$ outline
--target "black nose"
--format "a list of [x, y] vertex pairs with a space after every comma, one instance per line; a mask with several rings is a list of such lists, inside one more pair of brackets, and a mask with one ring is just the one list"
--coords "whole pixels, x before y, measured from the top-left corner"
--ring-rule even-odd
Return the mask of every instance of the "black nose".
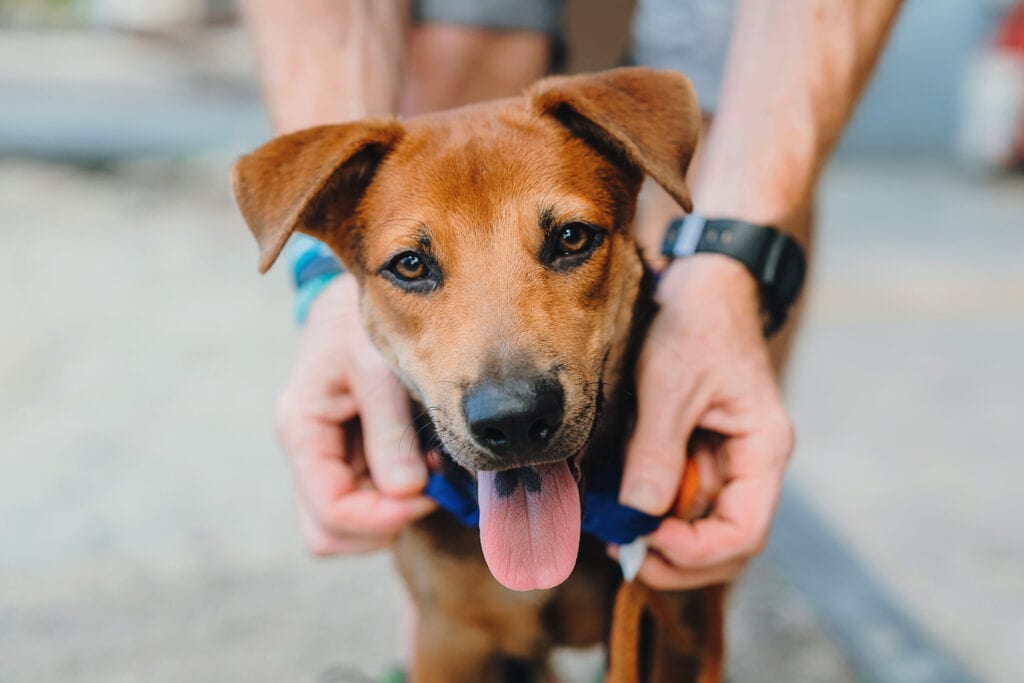
[[472, 388], [466, 395], [463, 402], [464, 415], [472, 436], [477, 443], [498, 455], [527, 456], [540, 450], [548, 443], [561, 425], [564, 401], [561, 386], [557, 381], [512, 379], [499, 382], [486, 382]]

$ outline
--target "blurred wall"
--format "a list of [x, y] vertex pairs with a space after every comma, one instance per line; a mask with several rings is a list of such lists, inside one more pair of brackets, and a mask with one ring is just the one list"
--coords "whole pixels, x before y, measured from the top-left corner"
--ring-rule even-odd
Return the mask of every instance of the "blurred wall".
[[987, 38], [998, 16], [997, 7], [1006, 4], [985, 0], [907, 0], [874, 77], [840, 145], [840, 152], [904, 155], [931, 155], [946, 156], [952, 153], [958, 124], [960, 83], [971, 55], [977, 46]]
[[[160, 16], [155, 7], [144, 11], [127, 0], [0, 0], [0, 40], [0, 152], [73, 158], [140, 153], [190, 151], [228, 139], [259, 141], [268, 134], [257, 96], [242, 97], [237, 83], [229, 88], [212, 88], [184, 70], [174, 78], [155, 73], [146, 87], [156, 94], [144, 97], [111, 81], [102, 92], [75, 76], [126, 42], [134, 49], [143, 44], [152, 52], [175, 49], [192, 72], [208, 71], [219, 65], [220, 57], [192, 51], [210, 32], [198, 32], [200, 40], [190, 40], [188, 31], [171, 32], [174, 39], [145, 41], [128, 32], [92, 33], [81, 24], [108, 25], [118, 8], [131, 7], [134, 14]], [[947, 156], [952, 152], [958, 124], [960, 83], [972, 53], [991, 31], [999, 11], [1009, 0], [907, 0], [879, 68], [841, 144], [841, 154], [863, 154]], [[635, 0], [566, 0], [567, 71], [606, 69], [619, 64], [628, 44], [629, 17]], [[205, 7], [209, 18], [230, 16], [229, 0], [161, 0], [160, 6], [196, 11]], [[70, 30], [17, 32], [10, 26], [27, 26], [47, 18]], [[244, 37], [236, 35], [220, 53], [244, 57], [248, 48]], [[119, 61], [123, 73], [142, 73], [142, 68], [130, 60]], [[38, 57], [24, 61], [33, 40]], [[162, 103], [151, 107], [154, 97]]]
[[[861, 154], [951, 156], [959, 122], [961, 81], [972, 54], [991, 32], [1000, 10], [1007, 5], [1006, 0], [906, 0], [875, 75], [840, 145], [840, 153]], [[568, 50], [567, 72], [599, 70], [616, 66], [628, 47], [629, 17], [636, 0], [567, 0], [565, 39]]]

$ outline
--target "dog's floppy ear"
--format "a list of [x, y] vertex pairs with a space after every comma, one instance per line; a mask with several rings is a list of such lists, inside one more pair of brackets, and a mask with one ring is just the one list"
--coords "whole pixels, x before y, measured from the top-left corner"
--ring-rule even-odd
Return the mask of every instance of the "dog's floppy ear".
[[540, 81], [528, 93], [537, 109], [555, 118], [571, 131], [617, 161], [623, 161], [652, 177], [687, 211], [693, 210], [685, 179], [686, 170], [694, 151], [700, 130], [701, 116], [693, 88], [688, 79], [675, 72], [635, 67], [569, 77], [554, 77]]
[[259, 244], [261, 273], [269, 269], [293, 232], [298, 230], [323, 240], [350, 220], [383, 157], [405, 135], [402, 125], [394, 120], [369, 120], [360, 122], [311, 128], [277, 138], [238, 160], [232, 171], [232, 187], [242, 214]]

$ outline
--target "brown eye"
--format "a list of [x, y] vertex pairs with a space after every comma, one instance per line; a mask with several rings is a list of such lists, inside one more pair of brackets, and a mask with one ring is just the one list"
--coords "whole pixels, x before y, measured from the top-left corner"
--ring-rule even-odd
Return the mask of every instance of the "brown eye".
[[418, 254], [414, 252], [406, 252], [397, 256], [392, 262], [390, 270], [399, 278], [406, 281], [413, 281], [423, 279], [428, 273], [428, 269], [422, 257]]
[[587, 249], [590, 245], [593, 239], [593, 232], [589, 227], [579, 223], [571, 223], [560, 228], [557, 235], [556, 250], [559, 256], [566, 256], [578, 253]]
[[442, 285], [443, 278], [442, 273], [436, 261], [428, 254], [416, 251], [403, 251], [392, 257], [381, 266], [378, 272], [383, 278], [401, 289], [411, 293], [423, 294], [433, 291]]
[[567, 272], [586, 262], [602, 243], [606, 232], [593, 225], [579, 221], [573, 221], [559, 226], [549, 232], [540, 256], [541, 261], [548, 267], [558, 272]]

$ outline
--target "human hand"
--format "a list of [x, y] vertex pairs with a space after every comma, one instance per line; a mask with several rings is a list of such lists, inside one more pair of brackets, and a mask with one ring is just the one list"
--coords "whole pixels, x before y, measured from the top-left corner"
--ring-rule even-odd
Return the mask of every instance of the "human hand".
[[288, 455], [296, 480], [300, 529], [308, 549], [318, 556], [365, 552], [388, 546], [403, 527], [434, 509], [434, 503], [420, 494], [426, 481], [426, 468], [411, 426], [408, 395], [368, 337], [359, 319], [357, 286], [352, 275], [341, 275], [324, 288], [310, 309], [300, 341], [298, 357], [276, 408], [276, 433]]
[[649, 551], [638, 575], [650, 586], [661, 589], [682, 589], [726, 582], [734, 578], [765, 544], [780, 491], [783, 474], [794, 445], [792, 428], [781, 399], [763, 335], [756, 282], [741, 264], [720, 255], [703, 254], [673, 262], [665, 272], [658, 289], [659, 310], [642, 349], [637, 368], [638, 400], [637, 424], [627, 450], [620, 502], [652, 514], [665, 514], [678, 494], [688, 443], [692, 456], [699, 459], [702, 487], [721, 488], [709, 516], [691, 523], [671, 516], [647, 539]]

